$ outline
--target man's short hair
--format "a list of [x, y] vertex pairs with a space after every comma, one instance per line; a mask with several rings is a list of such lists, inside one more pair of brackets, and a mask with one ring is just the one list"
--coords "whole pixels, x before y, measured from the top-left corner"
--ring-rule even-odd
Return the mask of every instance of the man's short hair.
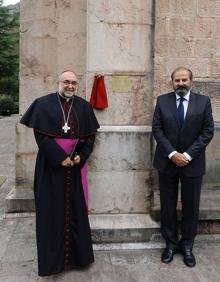
[[63, 73], [69, 72], [73, 73], [77, 78], [76, 72], [72, 70], [67, 69], [67, 70], [62, 71], [58, 76], [60, 82], [60, 79]]
[[188, 71], [190, 80], [192, 81], [193, 79], [193, 75], [192, 71], [188, 68], [181, 66], [177, 68], [172, 72], [171, 77], [172, 81], [173, 80], [174, 74], [178, 71], [183, 70]]

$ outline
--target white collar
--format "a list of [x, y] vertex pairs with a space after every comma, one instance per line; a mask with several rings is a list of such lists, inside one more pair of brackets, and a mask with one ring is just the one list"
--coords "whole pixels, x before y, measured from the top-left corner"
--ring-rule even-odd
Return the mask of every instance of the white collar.
[[[185, 100], [189, 101], [190, 95], [190, 89], [184, 97]], [[176, 100], [180, 99], [182, 97], [180, 96], [179, 95], [175, 93], [176, 97]]]

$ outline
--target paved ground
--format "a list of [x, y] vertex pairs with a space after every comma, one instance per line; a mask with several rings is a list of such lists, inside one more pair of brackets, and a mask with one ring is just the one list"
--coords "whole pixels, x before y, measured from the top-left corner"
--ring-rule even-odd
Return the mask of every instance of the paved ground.
[[160, 262], [161, 246], [161, 242], [155, 243], [152, 249], [152, 244], [104, 245], [94, 245], [96, 262], [90, 267], [83, 271], [71, 271], [54, 276], [43, 278], [38, 277], [37, 272], [37, 264], [35, 234], [35, 220], [34, 215], [20, 216], [22, 215], [4, 215], [4, 201], [5, 197], [14, 184], [14, 177], [15, 127], [16, 117], [0, 118], [0, 157], [1, 161], [0, 166], [0, 282], [14, 282], [59, 281], [90, 282], [152, 282], [185, 282], [220, 282], [220, 236], [216, 235], [202, 236], [198, 236], [195, 244], [194, 253], [197, 259], [197, 267], [190, 269], [183, 264], [181, 255], [176, 255], [173, 262], [167, 265]]

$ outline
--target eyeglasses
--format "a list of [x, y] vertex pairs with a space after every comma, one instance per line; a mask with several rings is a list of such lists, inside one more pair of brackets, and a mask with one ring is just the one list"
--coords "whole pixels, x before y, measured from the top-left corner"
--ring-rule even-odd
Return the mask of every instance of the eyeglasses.
[[60, 82], [64, 83], [63, 84], [67, 86], [67, 85], [72, 84], [70, 85], [75, 86], [79, 83], [77, 81], [73, 81], [65, 80]]

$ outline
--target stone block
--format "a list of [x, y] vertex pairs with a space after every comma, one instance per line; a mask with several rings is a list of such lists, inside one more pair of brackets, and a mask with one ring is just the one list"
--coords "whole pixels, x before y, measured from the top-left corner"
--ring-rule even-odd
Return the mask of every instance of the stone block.
[[195, 42], [195, 57], [197, 57], [210, 58], [214, 56], [216, 52], [216, 45], [217, 47], [215, 40], [211, 39], [196, 39]]
[[169, 20], [169, 35], [173, 37], [173, 36], [178, 38], [183, 36], [187, 36], [187, 37], [191, 36], [197, 38], [211, 38], [213, 34], [213, 20], [210, 18], [202, 18], [196, 17], [192, 16], [194, 17], [170, 17]]
[[[211, 64], [211, 59], [207, 58], [172, 58], [173, 57], [168, 58], [164, 57], [156, 56], [155, 61], [155, 65], [154, 80], [155, 78], [154, 90], [155, 96], [159, 95], [160, 93], [164, 93], [170, 91], [172, 91], [172, 87], [171, 80], [170, 76], [172, 72], [176, 67], [181, 66], [189, 67], [193, 72], [194, 76], [194, 81], [199, 80], [203, 81], [209, 79], [211, 74], [212, 65]], [[216, 64], [216, 69], [217, 67], [217, 62]]]
[[167, 59], [167, 76], [171, 76], [170, 75], [175, 68], [179, 66], [184, 66], [190, 68], [194, 74], [195, 77], [200, 77], [204, 78], [212, 76], [211, 75], [210, 71], [211, 65], [209, 59], [205, 58], [190, 58], [186, 57], [178, 58], [172, 58], [172, 57]]
[[114, 0], [110, 1], [104, 0], [88, 0], [88, 12], [89, 22], [94, 23], [104, 22], [109, 23], [122, 23], [145, 24], [151, 24], [152, 18], [151, 14], [152, 12], [152, 0], [132, 0], [128, 1], [124, 0], [120, 1]]
[[177, 57], [192, 57], [194, 53], [194, 44], [192, 38], [188, 37], [184, 37], [180, 38], [160, 38], [156, 40], [155, 53], [155, 54], [159, 54], [159, 56], [164, 57], [162, 56], [168, 57], [172, 57], [170, 58]]
[[203, 178], [203, 189], [208, 190], [212, 190], [213, 192], [213, 194], [220, 189], [220, 182], [219, 178], [220, 170], [220, 161], [218, 160], [207, 160], [206, 163], [206, 173]]
[[[22, 115], [26, 110], [27, 110], [30, 105], [35, 99], [36, 98], [47, 94], [56, 91], [56, 78], [55, 80], [57, 73], [52, 76], [48, 74], [47, 76], [45, 73], [45, 81], [43, 76], [39, 76], [37, 77], [30, 74], [24, 74], [24, 76], [23, 77], [21, 73], [20, 78], [20, 93], [22, 93], [22, 95], [20, 95], [19, 104], [19, 110]], [[20, 66], [23, 68], [29, 67], [30, 65], [34, 64], [35, 61], [31, 59], [26, 60], [25, 58], [25, 63], [24, 65], [21, 61]]]
[[[220, 49], [219, 48], [215, 48], [215, 53], [214, 51], [215, 57], [217, 57], [219, 60], [220, 56]], [[215, 46], [219, 46], [220, 42], [220, 38], [216, 38], [215, 43], [214, 42]], [[220, 36], [220, 33], [219, 34]]]
[[150, 59], [151, 55], [151, 40], [148, 39], [152, 37], [151, 26], [145, 24], [141, 25], [137, 24], [108, 23], [97, 23], [99, 24], [89, 23], [88, 26], [88, 36], [87, 40], [88, 44], [87, 56], [88, 54], [87, 71], [98, 71], [110, 73], [115, 72], [145, 72], [149, 71], [151, 67], [151, 63]]
[[63, 70], [67, 69], [74, 70], [80, 75], [84, 74], [86, 65], [86, 31], [80, 31], [78, 32], [64, 32], [60, 33], [59, 37], [57, 40], [58, 48], [56, 56], [57, 56], [57, 66], [59, 70]]
[[219, 80], [220, 78], [220, 58], [212, 58], [209, 63], [210, 65], [210, 76], [212, 79], [216, 79]]
[[48, 19], [48, 18], [52, 19], [56, 16], [56, 12], [55, 11], [57, 7], [56, 6], [56, 2], [53, 1], [55, 0], [41, 0], [37, 1], [31, 0], [22, 0], [20, 3], [20, 8], [21, 22], [24, 20], [32, 20], [35, 18], [39, 20], [42, 19]]
[[[163, 36], [168, 36], [169, 34], [169, 22], [170, 20], [168, 16], [166, 16], [159, 14], [161, 15], [157, 15], [157, 17], [155, 19], [155, 30], [156, 38], [165, 37]], [[163, 3], [164, 1], [163, 2], [159, 2], [159, 3]]]
[[193, 83], [193, 91], [209, 96], [210, 98], [217, 97], [219, 96], [219, 92], [220, 82], [213, 80], [206, 80], [200, 81], [195, 79]]
[[165, 0], [161, 1], [156, 1], [156, 12], [157, 16], [161, 15], [162, 14], [168, 14], [169, 16], [170, 8], [170, 0]]
[[[219, 91], [220, 83], [217, 81], [210, 81], [206, 80], [208, 81], [194, 81], [193, 86], [193, 90], [202, 94], [209, 96], [211, 100], [212, 106], [213, 116], [216, 123], [215, 127], [217, 131], [219, 127], [218, 122], [220, 122], [220, 111], [219, 113], [220, 103]], [[213, 144], [213, 149], [216, 145], [216, 148], [218, 148], [218, 144], [214, 143]], [[219, 140], [218, 139], [214, 137], [214, 139], [212, 142], [216, 142], [214, 140]], [[214, 153], [213, 157], [216, 156], [217, 151], [216, 149], [216, 153]], [[215, 132], [215, 135], [219, 133]]]
[[56, 38], [57, 32], [56, 34], [57, 29], [57, 25], [53, 20], [49, 18], [45, 19], [40, 19], [37, 21], [33, 19], [27, 20], [22, 20], [20, 26], [21, 33], [21, 37], [29, 38], [31, 41], [31, 38]]
[[146, 213], [149, 207], [150, 203], [150, 193], [151, 193], [149, 185], [150, 181], [150, 171], [97, 171], [89, 172], [88, 176], [89, 184], [89, 209], [92, 214], [98, 214], [129, 213]]
[[213, 18], [213, 36], [217, 38], [219, 37], [220, 31], [220, 19], [218, 18]]
[[[57, 73], [66, 69], [73, 69], [81, 76], [85, 73], [86, 63], [86, 1], [74, 1], [74, 6], [71, 1], [60, 1], [58, 2], [41, 0], [37, 2], [29, 1], [22, 1], [21, 8], [21, 20], [20, 63], [20, 108], [22, 113], [36, 97], [47, 94], [56, 90]], [[80, 90], [85, 89], [85, 82], [84, 84]], [[27, 98], [25, 93], [28, 93]]]
[[207, 160], [212, 161], [220, 161], [220, 141], [219, 143], [220, 137], [220, 126], [217, 122], [215, 125], [215, 127], [214, 136], [212, 140], [208, 146], [206, 151], [207, 159]]
[[29, 38], [22, 38], [21, 43], [21, 50], [20, 54], [21, 58], [21, 62], [23, 65], [23, 67], [29, 68], [23, 70], [25, 74], [31, 74], [34, 76], [43, 76], [47, 74], [48, 72], [52, 72], [53, 74], [53, 70], [56, 66], [56, 59], [57, 46], [57, 42], [56, 38], [40, 38], [36, 37], [31, 39], [31, 43]]
[[[83, 33], [85, 37], [86, 35], [86, 23], [87, 9], [86, 4], [87, 6], [87, 1], [85, 0], [75, 0], [74, 2], [72, 1], [57, 1], [57, 4], [56, 15], [54, 15], [54, 21], [56, 22], [57, 26], [57, 31], [59, 35], [62, 35], [62, 33], [73, 33], [71, 34], [79, 33]], [[79, 44], [79, 41], [77, 37], [75, 37], [75, 39]], [[70, 37], [74, 35], [69, 35]]]
[[154, 104], [156, 104], [156, 98], [159, 94], [160, 95], [164, 93], [167, 93], [173, 90], [172, 89], [172, 88], [170, 80], [169, 82], [170, 78], [169, 77], [166, 77], [158, 79], [156, 85], [155, 83], [154, 92], [155, 100]]
[[213, 18], [207, 18], [197, 17], [195, 18], [194, 29], [194, 36], [200, 38], [205, 38], [203, 37], [209, 38], [213, 37]]
[[20, 64], [20, 88], [19, 90], [22, 95], [20, 95], [20, 109], [22, 113], [25, 110], [35, 98], [41, 96], [50, 92], [56, 88], [56, 83], [57, 75], [56, 71], [57, 65], [56, 55], [57, 49], [56, 48], [57, 43], [56, 39], [52, 38], [47, 39], [43, 38], [34, 38], [31, 40], [23, 38], [21, 41]]
[[197, 1], [187, 0], [170, 0], [169, 3], [170, 11], [170, 15], [181, 16], [196, 16], [197, 14]]
[[198, 0], [198, 15], [201, 17], [220, 17], [220, 1], [218, 0], [207, 1], [205, 0]]
[[158, 53], [155, 58], [154, 63], [154, 78], [156, 85], [157, 83], [157, 82], [167, 76], [167, 71], [166, 64], [167, 58], [165, 57], [160, 56], [160, 54]]
[[220, 167], [219, 148], [219, 129], [215, 130], [215, 134], [214, 138], [209, 145], [207, 150], [206, 157], [207, 155], [206, 168], [206, 174], [204, 175], [203, 184], [204, 189], [208, 190], [212, 189], [214, 194], [216, 190], [219, 190], [220, 185], [220, 181], [219, 177], [220, 173]]
[[133, 171], [142, 170], [149, 170], [151, 167], [151, 138], [150, 127], [142, 126], [102, 126], [97, 135], [95, 144], [95, 148], [91, 157], [89, 161], [89, 165], [90, 171], [118, 171], [135, 170]]
[[16, 133], [17, 149], [17, 153], [27, 153], [25, 154], [31, 153], [36, 154], [37, 150], [38, 150], [37, 145], [35, 141], [33, 129], [31, 129], [20, 123], [17, 123], [16, 126]]
[[33, 183], [34, 171], [34, 170], [36, 155], [38, 149], [35, 141], [34, 138], [33, 130], [30, 129], [21, 124], [18, 123], [16, 127], [17, 134], [16, 136], [17, 142], [16, 163], [16, 188], [27, 187], [31, 187]]
[[[143, 76], [135, 75], [129, 75], [128, 77], [130, 81], [130, 90], [126, 93], [117, 93], [113, 92], [112, 85], [112, 76], [108, 75], [105, 76], [105, 83], [107, 92], [108, 102], [109, 107], [102, 111], [96, 111], [96, 115], [99, 121], [103, 125], [144, 125], [151, 124], [152, 114], [152, 100], [151, 94], [153, 90], [152, 87], [152, 77], [150, 73]], [[87, 99], [89, 100], [93, 83], [93, 79], [94, 73], [87, 74]]]
[[167, 57], [170, 51], [169, 48], [169, 39], [167, 36], [166, 38], [162, 37], [163, 38], [158, 37], [155, 41], [155, 54], [159, 56], [160, 57]]
[[158, 222], [153, 221], [149, 215], [145, 214], [129, 214], [99, 215], [89, 215], [90, 224], [93, 231], [93, 235], [92, 238], [94, 243], [110, 243], [112, 242], [117, 243], [124, 242], [122, 243], [131, 242], [143, 242], [150, 241], [155, 233], [159, 233], [160, 226]]
[[19, 188], [20, 186], [24, 187], [23, 186], [27, 187], [32, 186], [34, 177], [34, 170], [36, 154], [31, 152], [29, 153], [17, 153], [16, 156], [16, 188]]
[[12, 213], [19, 212], [17, 213], [26, 212], [30, 212], [35, 211], [35, 207], [33, 189], [32, 191], [31, 187], [24, 189], [18, 189], [18, 187], [14, 188], [13, 188], [7, 196], [5, 200], [6, 212], [8, 213]]

